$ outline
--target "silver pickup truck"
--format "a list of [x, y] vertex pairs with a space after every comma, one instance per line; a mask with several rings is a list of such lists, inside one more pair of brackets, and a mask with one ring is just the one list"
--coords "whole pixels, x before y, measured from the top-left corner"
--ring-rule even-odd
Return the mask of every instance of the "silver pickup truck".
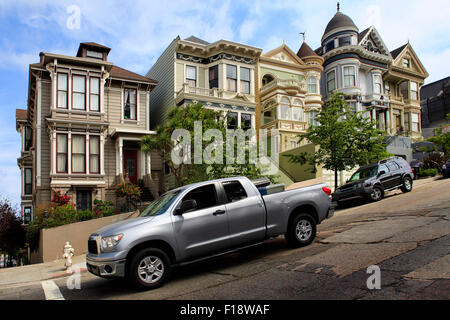
[[169, 278], [172, 267], [189, 263], [242, 249], [260, 243], [269, 238], [284, 234], [287, 241], [293, 248], [308, 245], [314, 240], [316, 233], [316, 225], [333, 216], [335, 210], [331, 204], [330, 190], [325, 183], [288, 191], [274, 192], [265, 187], [258, 187], [250, 180], [244, 177], [236, 177], [192, 184], [167, 192], [156, 200], [135, 218], [124, 220], [105, 227], [90, 236], [88, 242], [87, 267], [90, 272], [103, 278], [124, 277], [139, 287], [154, 288], [160, 286]]

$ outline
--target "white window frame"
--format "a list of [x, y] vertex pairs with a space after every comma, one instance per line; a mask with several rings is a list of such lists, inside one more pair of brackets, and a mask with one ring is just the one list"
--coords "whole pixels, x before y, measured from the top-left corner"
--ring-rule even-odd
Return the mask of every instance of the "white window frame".
[[[374, 74], [372, 75], [373, 85], [373, 93], [376, 94], [382, 94], [383, 90], [383, 83], [381, 74]], [[379, 84], [379, 89], [380, 87], [379, 93], [377, 90], [376, 92], [377, 84]], [[379, 83], [376, 81], [377, 77], [380, 81]]]
[[[308, 93], [313, 94], [317, 94], [318, 90], [317, 89], [318, 85], [317, 84], [317, 77], [312, 75], [308, 77]], [[311, 86], [314, 86], [314, 91], [311, 90]]]
[[[343, 87], [346, 88], [351, 88], [356, 87], [357, 82], [356, 67], [352, 65], [346, 65], [342, 67]], [[346, 85], [346, 76], [349, 77], [353, 76], [353, 85]], [[353, 69], [353, 74], [351, 75], [347, 75], [345, 74], [345, 70], [350, 68]]]
[[[121, 89], [121, 105], [122, 103], [121, 110], [121, 122], [129, 122], [138, 123], [140, 119], [140, 115], [139, 110], [140, 110], [139, 105], [140, 101], [139, 100], [139, 91], [137, 87], [127, 86]], [[136, 92], [136, 119], [125, 119], [125, 90], [135, 90]]]
[[[328, 71], [326, 74], [326, 83], [327, 93], [331, 93], [331, 92], [336, 90], [337, 89], [336, 80], [336, 70], [335, 69]], [[334, 88], [331, 90], [330, 91], [329, 84], [329, 76], [332, 72], [334, 75]]]

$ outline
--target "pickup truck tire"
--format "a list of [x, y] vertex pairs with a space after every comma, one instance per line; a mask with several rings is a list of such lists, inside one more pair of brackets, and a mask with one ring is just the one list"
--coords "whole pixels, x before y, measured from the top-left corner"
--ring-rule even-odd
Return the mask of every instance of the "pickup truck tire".
[[153, 289], [161, 286], [170, 277], [171, 267], [170, 259], [164, 251], [156, 248], [148, 248], [137, 252], [132, 258], [128, 270], [128, 278], [135, 287], [142, 289]]
[[285, 235], [286, 240], [290, 246], [294, 248], [306, 246], [310, 244], [314, 239], [316, 235], [316, 223], [314, 219], [308, 214], [297, 214], [292, 220], [288, 227], [287, 233]]
[[412, 191], [413, 185], [412, 179], [410, 177], [406, 176], [403, 180], [403, 186], [402, 184], [401, 190], [404, 194], [405, 193]]

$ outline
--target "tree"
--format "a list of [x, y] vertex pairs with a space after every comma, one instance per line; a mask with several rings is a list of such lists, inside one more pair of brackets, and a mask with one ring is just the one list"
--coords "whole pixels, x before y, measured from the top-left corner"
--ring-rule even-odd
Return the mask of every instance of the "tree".
[[383, 159], [389, 155], [383, 144], [383, 132], [376, 128], [376, 122], [364, 116], [362, 112], [355, 113], [350, 110], [345, 101], [343, 94], [335, 92], [316, 117], [317, 126], [310, 126], [305, 133], [299, 135], [299, 141], [301, 142], [305, 140], [319, 147], [316, 152], [312, 154], [304, 152], [298, 155], [287, 155], [291, 162], [302, 164], [310, 163], [315, 169], [317, 165], [321, 165], [326, 169], [334, 171], [335, 189], [338, 185], [338, 172], [354, 168], [359, 165], [363, 165]]
[[[141, 141], [141, 149], [147, 153], [153, 151], [157, 151], [177, 181], [178, 186], [182, 186], [186, 184], [232, 176], [243, 175], [251, 179], [261, 177], [261, 171], [258, 166], [247, 161], [243, 164], [235, 163], [226, 164], [225, 142], [227, 134], [227, 115], [217, 111], [202, 107], [204, 106], [200, 103], [183, 106], [176, 106], [169, 111], [167, 121], [156, 128], [157, 134], [145, 136]], [[178, 163], [173, 161], [172, 154], [173, 150], [183, 152], [189, 160]], [[195, 143], [195, 128], [199, 129], [199, 124], [201, 124], [201, 149], [195, 152], [198, 147]], [[185, 129], [189, 136], [186, 142], [186, 137], [181, 137], [174, 140], [172, 138], [173, 133], [179, 129]], [[207, 144], [213, 161], [208, 161], [204, 156], [204, 152], [205, 143]], [[210, 129], [214, 130], [217, 134], [207, 139], [202, 135]], [[245, 148], [246, 159], [248, 159], [249, 149], [249, 144], [245, 142], [245, 146], [239, 145], [239, 147]], [[234, 148], [238, 149], [237, 142], [233, 140]], [[197, 159], [200, 154], [202, 159]]]
[[[444, 126], [441, 125], [440, 127], [433, 130], [434, 134], [434, 136], [427, 139], [427, 141], [432, 142], [441, 147], [444, 153], [447, 158], [450, 157], [450, 131], [444, 131]], [[450, 113], [446, 115], [446, 119], [450, 121]]]
[[13, 257], [17, 257], [18, 251], [25, 246], [25, 230], [22, 225], [20, 218], [18, 218], [16, 210], [13, 208], [8, 200], [0, 199], [0, 250], [6, 252], [10, 260], [12, 256]]

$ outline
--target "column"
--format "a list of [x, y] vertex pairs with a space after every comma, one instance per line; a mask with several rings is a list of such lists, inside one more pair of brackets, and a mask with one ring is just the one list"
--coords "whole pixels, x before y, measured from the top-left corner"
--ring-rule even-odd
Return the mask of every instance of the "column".
[[385, 117], [386, 125], [385, 123], [386, 132], [389, 134], [391, 134], [390, 117], [390, 111], [391, 110], [387, 109], [385, 111]]

